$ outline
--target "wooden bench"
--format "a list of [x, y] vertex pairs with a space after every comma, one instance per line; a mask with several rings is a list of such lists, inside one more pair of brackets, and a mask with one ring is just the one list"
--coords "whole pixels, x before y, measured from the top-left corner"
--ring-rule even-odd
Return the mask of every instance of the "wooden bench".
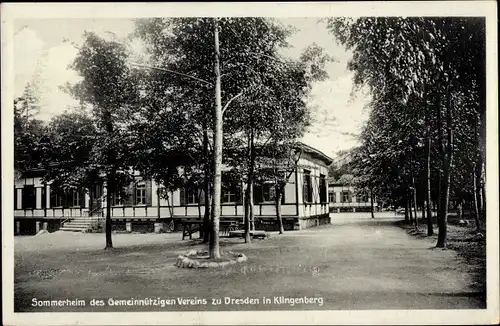
[[[262, 239], [267, 237], [267, 233], [265, 231], [261, 230], [252, 230], [254, 231], [249, 231], [251, 237], [256, 238], [262, 238]], [[245, 231], [243, 230], [235, 230], [229, 232], [229, 237], [244, 237]]]
[[201, 226], [204, 222], [197, 220], [182, 220], [181, 223], [183, 226], [183, 231], [182, 240], [184, 240], [186, 236], [189, 236], [189, 239], [192, 239], [192, 234], [197, 232], [200, 231]]
[[222, 235], [229, 236], [230, 232], [236, 230], [238, 230], [238, 223], [234, 221], [221, 221], [219, 222], [220, 228], [220, 234]]

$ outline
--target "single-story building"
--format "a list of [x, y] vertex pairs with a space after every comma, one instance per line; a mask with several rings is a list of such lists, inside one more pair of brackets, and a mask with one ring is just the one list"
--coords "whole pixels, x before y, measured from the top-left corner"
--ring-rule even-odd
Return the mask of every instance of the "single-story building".
[[[44, 170], [24, 171], [15, 181], [14, 194], [14, 234], [34, 234], [43, 228], [53, 231], [58, 229], [81, 230], [89, 228], [92, 221], [103, 219], [106, 205], [105, 200], [106, 186], [98, 185], [87, 191], [65, 193], [51, 187], [51, 183], [44, 183], [42, 179]], [[155, 232], [162, 232], [169, 225], [175, 224], [182, 219], [201, 219], [204, 214], [203, 194], [198, 190], [182, 189], [172, 192], [167, 199], [160, 197], [157, 192], [159, 185], [151, 180], [145, 180], [136, 172], [134, 182], [129, 186], [127, 198], [115, 197], [112, 204], [111, 215], [114, 230]], [[328, 167], [333, 160], [318, 150], [305, 144], [301, 144], [301, 155], [296, 168], [291, 174], [285, 189], [281, 205], [282, 219], [286, 230], [301, 229], [322, 224], [330, 223], [328, 195]], [[254, 215], [258, 229], [275, 230], [278, 228], [274, 198], [275, 192], [272, 182], [262, 182], [254, 186]], [[244, 208], [242, 200], [242, 185], [224, 184], [222, 188], [221, 201], [221, 220], [243, 221]]]
[[[328, 191], [330, 211], [334, 213], [347, 212], [369, 212], [371, 209], [370, 195], [368, 191], [359, 189], [352, 186], [334, 182], [329, 182]], [[375, 198], [373, 204], [376, 211], [378, 206]]]

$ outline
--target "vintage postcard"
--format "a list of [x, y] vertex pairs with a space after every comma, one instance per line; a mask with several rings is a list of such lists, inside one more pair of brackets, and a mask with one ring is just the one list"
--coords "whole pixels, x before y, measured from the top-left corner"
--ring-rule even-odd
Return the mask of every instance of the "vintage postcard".
[[495, 1], [437, 1], [431, 2], [189, 3], [2, 3], [2, 210], [3, 324], [8, 325], [295, 324], [499, 324], [498, 117], [497, 10]]

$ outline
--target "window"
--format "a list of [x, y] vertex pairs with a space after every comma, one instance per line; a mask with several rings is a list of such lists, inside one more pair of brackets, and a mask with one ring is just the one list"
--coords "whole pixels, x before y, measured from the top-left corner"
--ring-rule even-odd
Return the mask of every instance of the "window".
[[241, 200], [241, 187], [239, 186], [234, 185], [230, 186], [227, 186], [223, 187], [221, 194], [221, 202], [224, 203], [239, 203]]
[[18, 194], [17, 190], [14, 186], [14, 209], [18, 209], [17, 206], [18, 200], [18, 196], [17, 196]]
[[265, 184], [262, 186], [263, 190], [263, 201], [265, 202], [269, 202], [273, 201], [273, 203], [276, 199], [276, 193], [274, 185], [270, 184]]
[[65, 193], [59, 190], [54, 189], [51, 193], [50, 197], [51, 207], [61, 207], [65, 206]]
[[195, 189], [188, 189], [187, 192], [187, 204], [197, 204], [199, 200], [198, 199], [198, 191]]
[[85, 207], [85, 193], [82, 191], [72, 190], [74, 191], [71, 191], [70, 201], [68, 206], [75, 207]]
[[204, 192], [198, 189], [192, 189], [185, 187], [187, 188], [181, 188], [180, 191], [180, 204], [181, 206], [186, 205], [191, 205], [201, 203], [199, 204], [204, 204]]
[[146, 205], [146, 185], [143, 183], [138, 183], [140, 184], [136, 184], [135, 191], [135, 205]]
[[222, 202], [225, 203], [229, 203], [236, 202], [236, 194], [234, 190], [235, 189], [224, 189], [222, 192]]
[[[72, 207], [85, 207], [85, 195], [83, 191], [72, 190], [68, 191], [58, 190], [54, 188], [50, 193], [50, 203], [51, 207], [61, 207], [65, 208]], [[46, 207], [45, 206], [44, 201], [46, 201], [46, 194], [44, 188], [42, 188], [42, 199], [41, 204], [42, 202], [42, 208]]]
[[46, 186], [44, 185], [42, 189], [41, 187], [41, 208], [44, 209], [46, 208], [47, 199], [46, 192]]
[[320, 177], [319, 194], [320, 192], [320, 201], [321, 203], [325, 203], [327, 200], [327, 189], [326, 180], [326, 176], [321, 174]]
[[[254, 204], [265, 203], [271, 203], [269, 202], [275, 203], [277, 195], [276, 191], [276, 187], [273, 181], [264, 181], [263, 183], [254, 185], [254, 192], [253, 194]], [[281, 203], [284, 204], [285, 202], [285, 188], [281, 195]]]
[[345, 190], [341, 192], [343, 193], [342, 194], [341, 199], [343, 203], [349, 203], [351, 200], [350, 191], [346, 190]]
[[25, 209], [32, 209], [36, 208], [36, 191], [33, 185], [25, 185], [22, 191], [22, 208]]
[[262, 186], [262, 201], [265, 202], [274, 202], [276, 199], [276, 193], [274, 184], [270, 183], [264, 183]]
[[364, 191], [360, 194], [359, 199], [360, 197], [359, 202], [365, 202], [365, 203], [369, 201], [369, 199], [368, 192]]
[[303, 199], [304, 203], [312, 202], [312, 193], [311, 178], [310, 171], [306, 170], [304, 170], [303, 175]]
[[330, 192], [329, 195], [329, 202], [334, 203], [336, 202], [336, 193], [334, 192]]
[[112, 206], [121, 206], [125, 203], [123, 203], [123, 199], [120, 193], [114, 193], [112, 196]]
[[75, 207], [79, 207], [81, 206], [80, 197], [80, 193], [76, 192], [78, 191], [73, 191], [72, 195], [72, 206]]

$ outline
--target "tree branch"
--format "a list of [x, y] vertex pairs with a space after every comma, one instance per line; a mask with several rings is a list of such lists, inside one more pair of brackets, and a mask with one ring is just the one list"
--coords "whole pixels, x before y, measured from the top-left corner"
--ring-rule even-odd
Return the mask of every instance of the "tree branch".
[[266, 57], [275, 61], [279, 62], [283, 64], [288, 64], [288, 63], [284, 61], [279, 59], [280, 58], [273, 57], [265, 54], [253, 52], [248, 51], [250, 52], [247, 53], [252, 54], [257, 56], [261, 56]]
[[165, 68], [161, 68], [147, 65], [143, 64], [131, 63], [132, 66], [135, 66], [145, 68], [153, 69], [167, 72], [175, 74], [189, 78], [199, 81], [208, 85], [213, 86], [213, 84], [205, 80], [189, 75], [179, 72], [171, 70]]
[[235, 96], [230, 99], [225, 105], [222, 110], [222, 114], [224, 114], [224, 113], [228, 107], [230, 103], [234, 100], [235, 100], [244, 94], [244, 91], [241, 92]]

